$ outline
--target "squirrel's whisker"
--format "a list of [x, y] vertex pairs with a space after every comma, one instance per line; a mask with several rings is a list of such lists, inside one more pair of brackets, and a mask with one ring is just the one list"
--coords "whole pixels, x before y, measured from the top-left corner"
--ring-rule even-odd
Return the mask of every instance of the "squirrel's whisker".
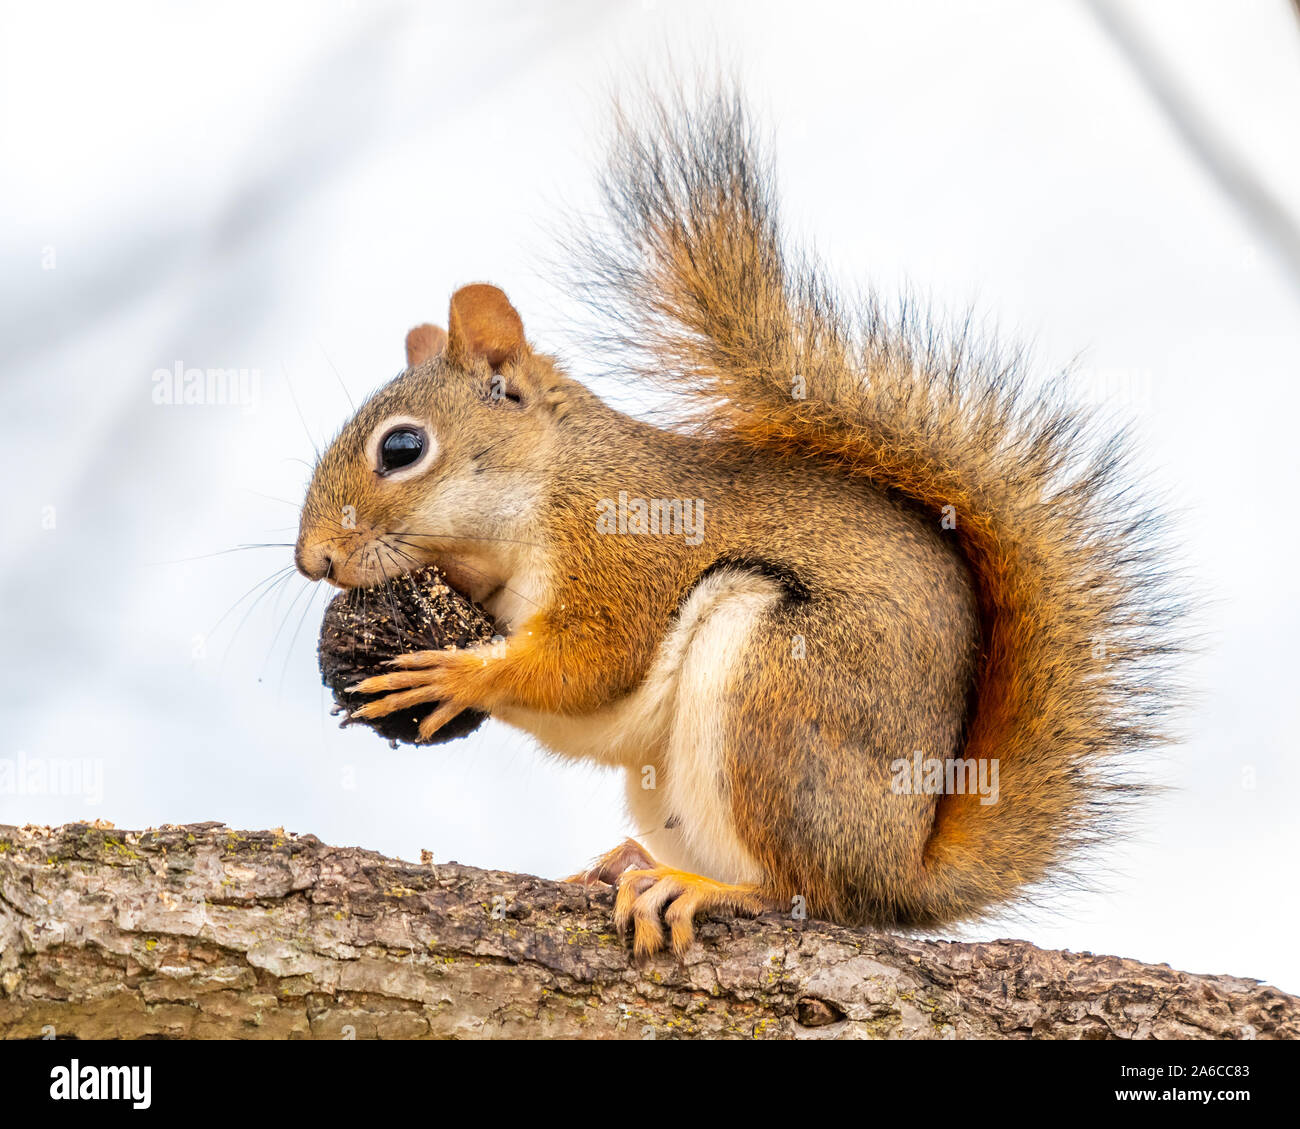
[[295, 571], [293, 565], [286, 565], [254, 584], [247, 590], [233, 603], [226, 610], [206, 633], [206, 637], [210, 637], [215, 634], [227, 617], [233, 613], [240, 604], [265, 585], [273, 585], [278, 580], [286, 577]]
[[242, 632], [244, 627], [262, 601], [274, 593], [282, 592], [285, 586], [297, 572], [293, 566], [285, 566], [276, 576], [273, 583], [268, 586], [251, 601], [235, 626], [225, 647], [219, 667], [224, 669], [224, 665]]

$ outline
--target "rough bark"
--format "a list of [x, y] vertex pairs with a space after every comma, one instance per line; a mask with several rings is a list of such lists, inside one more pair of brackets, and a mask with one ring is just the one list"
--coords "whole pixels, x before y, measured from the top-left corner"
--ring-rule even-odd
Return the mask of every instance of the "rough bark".
[[1189, 974], [1114, 957], [1044, 951], [1019, 940], [965, 944], [913, 939], [770, 915], [756, 920], [706, 920], [684, 964], [666, 955], [635, 968], [611, 927], [609, 888], [592, 889], [455, 864], [415, 864], [280, 831], [239, 832], [212, 823], [130, 833], [84, 824], [53, 829], [0, 827], [0, 1032], [1, 1036], [316, 1038], [488, 1037], [999, 1038], [1295, 1038], [1300, 1036], [1300, 1000], [1250, 979]]

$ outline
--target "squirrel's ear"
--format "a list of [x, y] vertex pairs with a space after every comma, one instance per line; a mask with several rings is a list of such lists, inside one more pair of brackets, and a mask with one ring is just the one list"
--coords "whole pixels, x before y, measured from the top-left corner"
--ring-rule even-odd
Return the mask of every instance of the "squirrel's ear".
[[417, 366], [441, 354], [447, 346], [448, 336], [444, 329], [430, 324], [423, 324], [410, 330], [406, 336], [405, 345], [408, 368]]
[[528, 352], [522, 321], [504, 293], [497, 287], [485, 284], [472, 284], [457, 290], [450, 301], [448, 355], [454, 362], [467, 363], [479, 358], [485, 359], [495, 370], [510, 360], [517, 359]]

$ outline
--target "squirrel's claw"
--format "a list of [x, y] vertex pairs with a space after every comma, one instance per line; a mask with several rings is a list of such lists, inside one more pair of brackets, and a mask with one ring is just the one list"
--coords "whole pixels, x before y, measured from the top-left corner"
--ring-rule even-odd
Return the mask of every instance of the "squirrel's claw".
[[417, 688], [401, 693], [394, 693], [363, 704], [349, 711], [348, 720], [370, 720], [385, 716], [402, 709], [439, 700], [439, 694], [426, 688]]
[[694, 919], [698, 913], [720, 910], [748, 916], [761, 912], [764, 907], [758, 887], [724, 883], [668, 867], [659, 866], [650, 869], [625, 871], [619, 878], [614, 914], [615, 925], [620, 937], [625, 939], [629, 923], [634, 927], [633, 948], [636, 959], [643, 959], [664, 948], [665, 939], [661, 921], [670, 928], [673, 949], [678, 957], [683, 956], [694, 940]]
[[347, 688], [347, 693], [375, 694], [426, 686], [431, 682], [428, 670], [412, 670], [369, 677]]
[[466, 707], [453, 700], [444, 702], [421, 720], [418, 729], [420, 740], [429, 740], [444, 726], [460, 714]]
[[[427, 650], [401, 654], [387, 661], [385, 665], [405, 670], [411, 670], [435, 667], [445, 662], [449, 650]], [[459, 653], [452, 650], [450, 653]]]

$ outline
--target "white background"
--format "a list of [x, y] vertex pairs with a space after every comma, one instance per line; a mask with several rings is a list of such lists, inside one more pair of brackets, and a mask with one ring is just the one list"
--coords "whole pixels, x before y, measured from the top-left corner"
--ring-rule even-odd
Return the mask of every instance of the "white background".
[[[1078, 0], [963, 3], [592, 3], [99, 5], [5, 4], [0, 37], [0, 330], [4, 382], [0, 413], [3, 622], [0, 758], [89, 757], [103, 764], [102, 802], [79, 795], [0, 795], [0, 823], [106, 818], [125, 828], [214, 818], [244, 828], [282, 826], [333, 842], [559, 876], [628, 833], [616, 777], [550, 762], [524, 738], [493, 722], [452, 747], [393, 751], [367, 731], [337, 731], [315, 671], [314, 638], [324, 597], [295, 577], [243, 618], [242, 593], [289, 561], [288, 548], [208, 555], [247, 542], [291, 542], [310, 460], [364, 394], [401, 368], [404, 330], [443, 314], [456, 285], [487, 279], [507, 288], [537, 345], [573, 360], [571, 306], [545, 264], [552, 228], [567, 209], [589, 207], [609, 85], [667, 57], [734, 62], [775, 135], [788, 216], [850, 282], [914, 286], [945, 309], [973, 302], [1012, 339], [1031, 340], [1043, 372], [1080, 357], [1079, 392], [1137, 420], [1148, 485], [1168, 496], [1193, 579], [1210, 594], [1187, 737], [1158, 767], [1170, 791], [1150, 808], [1139, 837], [1108, 852], [1100, 890], [963, 931], [1258, 977], [1299, 992], [1296, 803], [1297, 378], [1300, 374], [1300, 290], [1275, 253], [1181, 142], [1113, 43]], [[1300, 25], [1283, 0], [1151, 0], [1127, 8], [1206, 117], [1294, 215], [1300, 212]], [[154, 406], [151, 373], [178, 363], [261, 372], [256, 409]]]

